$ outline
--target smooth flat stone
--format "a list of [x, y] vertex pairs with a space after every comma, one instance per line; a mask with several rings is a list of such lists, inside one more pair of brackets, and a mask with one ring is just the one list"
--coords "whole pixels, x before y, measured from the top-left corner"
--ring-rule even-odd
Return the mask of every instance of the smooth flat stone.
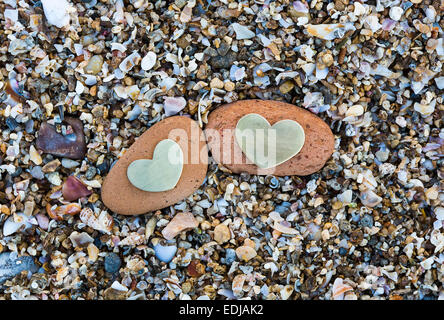
[[[311, 174], [321, 169], [334, 151], [334, 136], [329, 126], [320, 118], [306, 110], [287, 103], [270, 100], [254, 100], [239, 101], [221, 106], [209, 114], [208, 121], [205, 131], [208, 146], [215, 161], [223, 165], [235, 173], [247, 172], [251, 174], [284, 176], [289, 175], [298, 175], [303, 176]], [[262, 169], [248, 160], [235, 140], [234, 131], [240, 118], [251, 113], [255, 113], [264, 117], [273, 126], [276, 122], [287, 119], [297, 121], [304, 129], [305, 139], [303, 147], [295, 156], [274, 168]]]
[[19, 274], [23, 271], [27, 271], [33, 273], [38, 272], [38, 267], [35, 265], [34, 260], [31, 256], [23, 256], [19, 257], [11, 252], [5, 252], [0, 254], [0, 284], [2, 284], [7, 280], [12, 278]]
[[[208, 152], [203, 133], [196, 122], [188, 117], [180, 116], [173, 116], [165, 119], [155, 124], [139, 137], [136, 141], [115, 164], [105, 179], [101, 191], [102, 200], [106, 206], [114, 212], [126, 215], [138, 215], [170, 206], [182, 200], [192, 194], [203, 182], [206, 175], [208, 163]], [[159, 192], [151, 192], [141, 190], [132, 185], [127, 176], [127, 168], [133, 161], [141, 159], [152, 159], [154, 150], [157, 144], [163, 139], [172, 139], [178, 143], [184, 153], [184, 162], [181, 176], [176, 186], [171, 190]], [[174, 133], [179, 133], [181, 132], [180, 138]]]

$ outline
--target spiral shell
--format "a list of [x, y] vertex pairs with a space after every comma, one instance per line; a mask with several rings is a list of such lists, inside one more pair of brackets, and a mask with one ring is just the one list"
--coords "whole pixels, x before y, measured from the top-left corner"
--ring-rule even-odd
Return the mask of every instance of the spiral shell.
[[114, 221], [112, 217], [105, 211], [102, 211], [98, 217], [96, 217], [93, 211], [89, 208], [84, 208], [80, 213], [80, 218], [83, 223], [84, 223], [88, 226], [96, 230], [101, 231], [105, 233], [110, 234], [113, 227]]
[[121, 246], [126, 246], [124, 245], [134, 246], [139, 245], [143, 243], [145, 239], [144, 235], [139, 234], [136, 232], [132, 232], [134, 233], [131, 233], [118, 244]]

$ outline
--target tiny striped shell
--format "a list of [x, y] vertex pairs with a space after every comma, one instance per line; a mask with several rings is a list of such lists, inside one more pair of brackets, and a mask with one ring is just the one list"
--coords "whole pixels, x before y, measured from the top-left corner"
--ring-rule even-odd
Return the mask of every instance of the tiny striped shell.
[[113, 219], [106, 211], [102, 211], [98, 217], [96, 217], [93, 211], [89, 208], [84, 208], [80, 213], [80, 220], [88, 226], [96, 230], [101, 231], [105, 233], [110, 234], [114, 223]]
[[143, 243], [145, 239], [144, 235], [139, 234], [136, 232], [132, 232], [134, 233], [131, 233], [119, 243], [120, 246], [131, 245], [129, 246], [134, 246], [139, 245]]

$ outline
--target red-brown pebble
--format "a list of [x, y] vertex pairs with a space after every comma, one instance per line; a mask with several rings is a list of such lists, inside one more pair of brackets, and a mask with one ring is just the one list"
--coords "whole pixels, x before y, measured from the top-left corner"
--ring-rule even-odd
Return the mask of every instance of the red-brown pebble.
[[[272, 174], [277, 176], [296, 175], [305, 176], [313, 173], [321, 169], [334, 151], [334, 136], [329, 126], [320, 118], [306, 110], [287, 103], [269, 100], [243, 100], [218, 107], [208, 116], [208, 123], [205, 129], [208, 146], [215, 161], [223, 165], [235, 173], [247, 172], [251, 174], [267, 175]], [[305, 134], [305, 143], [300, 152], [285, 162], [273, 168], [263, 169], [248, 161], [235, 141], [233, 133], [239, 119], [248, 113], [256, 113], [266, 118], [271, 125], [281, 120], [288, 119], [296, 121], [303, 127]], [[242, 159], [241, 163], [235, 163], [235, 159]], [[224, 133], [230, 135], [224, 138]], [[216, 132], [220, 137], [216, 137]], [[218, 144], [219, 140], [223, 142]]]
[[[117, 213], [127, 215], [138, 215], [173, 205], [192, 194], [203, 182], [206, 176], [208, 161], [208, 153], [203, 133], [196, 121], [184, 116], [173, 116], [165, 119], [155, 124], [142, 135], [135, 142], [112, 168], [102, 186], [101, 199], [108, 208]], [[178, 183], [172, 190], [161, 192], [150, 192], [141, 190], [132, 185], [127, 176], [127, 169], [130, 163], [139, 159], [152, 159], [155, 147], [161, 140], [168, 139], [170, 132], [175, 129], [183, 129], [187, 135], [187, 139], [175, 139], [184, 152], [184, 164], [182, 174]]]

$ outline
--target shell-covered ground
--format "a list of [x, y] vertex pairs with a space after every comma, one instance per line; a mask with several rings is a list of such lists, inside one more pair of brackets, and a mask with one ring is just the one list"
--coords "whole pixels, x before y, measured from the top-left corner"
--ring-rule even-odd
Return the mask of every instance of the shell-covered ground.
[[[443, 121], [444, 2], [437, 0], [287, 1], [178, 0], [174, 1], [107, 0], [1, 0], [0, 5], [0, 295], [2, 299], [432, 299], [444, 298], [443, 169], [444, 138]], [[138, 216], [119, 216], [104, 206], [99, 195], [102, 183], [112, 165], [148, 127], [173, 114], [189, 115], [205, 129], [208, 113], [224, 103], [251, 98], [280, 100], [303, 107], [323, 118], [336, 136], [335, 152], [322, 170], [309, 176], [276, 177], [233, 174], [210, 159], [206, 181], [193, 195], [172, 207]], [[162, 231], [178, 213], [191, 212], [196, 222], [167, 242]]]

